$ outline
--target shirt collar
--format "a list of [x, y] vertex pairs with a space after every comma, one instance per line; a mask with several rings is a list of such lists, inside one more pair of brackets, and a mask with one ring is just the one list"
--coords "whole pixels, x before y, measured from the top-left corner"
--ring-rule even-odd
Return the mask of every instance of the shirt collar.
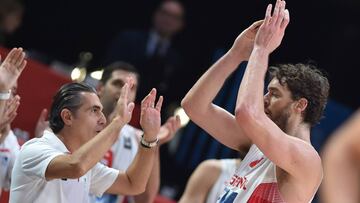
[[70, 152], [66, 147], [62, 141], [52, 132], [47, 130], [45, 130], [43, 135], [43, 139], [47, 140], [47, 141], [57, 149], [62, 152], [66, 153], [70, 153]]

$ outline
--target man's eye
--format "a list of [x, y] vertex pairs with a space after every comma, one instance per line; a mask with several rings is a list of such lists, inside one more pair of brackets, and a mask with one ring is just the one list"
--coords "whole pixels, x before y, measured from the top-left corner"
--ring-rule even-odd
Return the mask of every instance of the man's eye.
[[125, 84], [124, 83], [123, 81], [114, 81], [113, 84], [114, 86], [121, 87]]
[[277, 94], [271, 94], [276, 98], [278, 98], [280, 96]]

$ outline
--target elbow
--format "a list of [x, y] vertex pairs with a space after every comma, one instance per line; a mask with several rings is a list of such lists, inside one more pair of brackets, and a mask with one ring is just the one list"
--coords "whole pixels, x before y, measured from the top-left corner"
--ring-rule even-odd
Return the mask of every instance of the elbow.
[[248, 121], [253, 118], [254, 114], [253, 115], [253, 111], [251, 107], [244, 104], [240, 104], [242, 105], [237, 106], [235, 112], [235, 116], [236, 120], [238, 123], [242, 123]]
[[79, 178], [83, 176], [87, 173], [86, 167], [82, 163], [78, 161], [78, 162], [73, 163], [71, 164], [72, 166], [71, 165], [72, 171], [72, 172], [71, 176], [73, 176], [68, 178], [76, 179]]
[[262, 113], [258, 110], [260, 109], [255, 109], [254, 107], [246, 105], [241, 105], [237, 107], [236, 106], [235, 114], [235, 118], [237, 123], [242, 125], [252, 125], [257, 123], [261, 123], [261, 121], [263, 118], [264, 113], [260, 114]]
[[189, 99], [188, 100], [186, 96], [185, 98], [182, 99], [181, 103], [181, 107], [186, 111], [188, 111], [190, 109], [191, 105]]
[[181, 102], [181, 106], [184, 110], [187, 115], [192, 119], [205, 115], [208, 110], [209, 110], [210, 106], [209, 105], [211, 104], [203, 103], [199, 103], [199, 101], [194, 100], [194, 99], [187, 96], [184, 97]]
[[132, 188], [128, 191], [130, 192], [126, 195], [137, 195], [141, 194], [145, 192], [146, 188], [147, 181], [144, 182], [140, 181], [142, 182], [132, 180], [128, 175], [129, 174], [126, 174], [128, 179], [129, 184], [129, 188]]
[[141, 187], [140, 186], [137, 192], [139, 194], [141, 194], [145, 192], [146, 186], [144, 183]]
[[189, 99], [185, 97], [186, 98], [183, 98], [181, 102], [181, 106], [184, 110], [186, 114], [190, 117], [192, 117], [193, 113], [194, 115], [195, 109], [193, 107], [193, 106], [191, 102], [190, 100], [189, 102]]
[[137, 195], [141, 194], [145, 192], [146, 185], [139, 185], [134, 187], [133, 188], [131, 192], [129, 193], [132, 193], [127, 195]]

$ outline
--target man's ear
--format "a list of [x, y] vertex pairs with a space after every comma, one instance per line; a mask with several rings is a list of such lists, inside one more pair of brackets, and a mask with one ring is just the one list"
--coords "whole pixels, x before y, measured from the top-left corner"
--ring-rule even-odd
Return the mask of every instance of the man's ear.
[[301, 113], [303, 113], [307, 107], [308, 105], [308, 100], [304, 98], [300, 98], [302, 99], [297, 100], [295, 107], [296, 112]]
[[60, 114], [61, 117], [64, 123], [64, 127], [66, 125], [68, 125], [68, 126], [72, 124], [73, 119], [72, 112], [68, 109], [65, 108], [64, 110], [63, 108]]

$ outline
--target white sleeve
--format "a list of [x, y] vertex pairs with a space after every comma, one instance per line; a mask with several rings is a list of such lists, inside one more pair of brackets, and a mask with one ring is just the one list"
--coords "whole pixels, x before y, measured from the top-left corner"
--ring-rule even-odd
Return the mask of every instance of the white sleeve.
[[30, 176], [36, 176], [45, 179], [45, 173], [48, 166], [51, 160], [60, 155], [63, 155], [64, 153], [43, 142], [35, 142], [33, 143], [23, 147], [20, 153], [19, 157], [21, 160], [21, 165], [24, 172], [26, 174]]
[[97, 163], [91, 170], [91, 178], [90, 189], [90, 193], [97, 196], [102, 196], [102, 195], [106, 190], [111, 187], [117, 178], [119, 173], [119, 171], [118, 170], [111, 168], [108, 167], [100, 163]]

